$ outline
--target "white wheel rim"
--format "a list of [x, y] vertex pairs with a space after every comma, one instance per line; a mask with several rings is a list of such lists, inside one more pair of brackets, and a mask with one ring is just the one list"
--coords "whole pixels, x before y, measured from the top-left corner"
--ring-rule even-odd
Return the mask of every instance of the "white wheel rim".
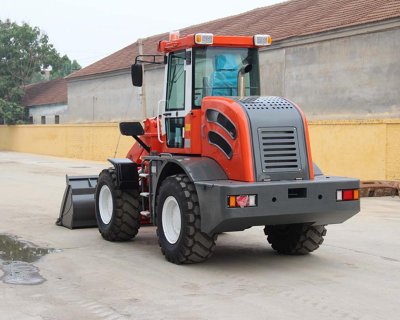
[[181, 214], [178, 202], [176, 200], [174, 196], [169, 196], [165, 201], [163, 206], [162, 213], [162, 225], [165, 237], [169, 243], [174, 244], [178, 241], [181, 231]]
[[111, 191], [107, 185], [103, 185], [101, 188], [99, 196], [99, 207], [100, 215], [101, 219], [104, 224], [108, 224], [111, 220], [113, 211], [113, 200]]

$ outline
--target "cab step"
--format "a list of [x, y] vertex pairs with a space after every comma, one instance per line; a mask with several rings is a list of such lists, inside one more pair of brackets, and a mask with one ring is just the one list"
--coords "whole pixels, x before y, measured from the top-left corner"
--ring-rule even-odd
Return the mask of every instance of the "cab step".
[[148, 218], [150, 217], [150, 211], [146, 210], [145, 211], [141, 211], [140, 214], [145, 217]]

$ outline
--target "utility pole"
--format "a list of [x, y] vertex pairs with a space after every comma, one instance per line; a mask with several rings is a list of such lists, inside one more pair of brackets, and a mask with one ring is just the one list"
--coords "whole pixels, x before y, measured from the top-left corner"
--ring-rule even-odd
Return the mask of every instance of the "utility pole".
[[[143, 70], [143, 82], [142, 86], [138, 88], [139, 98], [141, 107], [143, 112], [144, 118], [147, 118], [146, 98], [145, 93], [145, 76], [144, 67]], [[143, 39], [138, 39], [138, 51], [139, 55], [143, 55]]]

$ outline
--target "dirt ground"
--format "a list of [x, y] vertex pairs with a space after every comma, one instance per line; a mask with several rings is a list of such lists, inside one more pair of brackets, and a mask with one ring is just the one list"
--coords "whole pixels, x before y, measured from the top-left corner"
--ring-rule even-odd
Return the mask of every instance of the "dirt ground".
[[[69, 230], [55, 225], [65, 186], [65, 175], [96, 174], [108, 164], [9, 152], [0, 152], [0, 234], [13, 236], [41, 247], [59, 249], [32, 263], [46, 281], [35, 285], [17, 285], [0, 282], [0, 319], [26, 320], [101, 319], [109, 320], [126, 319], [341, 319], [400, 319], [400, 197], [370, 198], [361, 199], [362, 212], [343, 224], [329, 226], [325, 243], [313, 255], [293, 257], [277, 255], [268, 244], [260, 226], [243, 232], [220, 234], [214, 256], [208, 261], [199, 265], [177, 266], [167, 262], [160, 252], [154, 227], [142, 227], [134, 240], [126, 243], [111, 243], [103, 240], [96, 229]], [[6, 271], [4, 258], [0, 262]]]

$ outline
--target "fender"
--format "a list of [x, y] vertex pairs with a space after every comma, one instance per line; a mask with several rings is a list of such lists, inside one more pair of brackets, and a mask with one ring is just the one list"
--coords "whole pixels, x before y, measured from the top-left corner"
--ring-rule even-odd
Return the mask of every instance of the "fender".
[[178, 173], [184, 173], [194, 182], [200, 181], [217, 180], [224, 180], [228, 178], [224, 171], [216, 161], [210, 158], [206, 157], [176, 157], [172, 158], [163, 158], [163, 162], [157, 171], [157, 189], [160, 183], [168, 176]]
[[129, 159], [125, 158], [109, 158], [108, 161], [115, 167], [117, 178], [117, 183], [120, 189], [139, 189], [139, 179], [137, 167], [137, 164]]
[[[166, 177], [176, 174], [184, 173], [194, 182], [216, 180], [224, 180], [228, 179], [227, 175], [216, 161], [207, 157], [183, 157], [176, 157], [170, 158], [160, 157], [159, 160], [152, 160], [157, 162], [157, 170], [152, 179], [151, 193], [158, 194], [159, 187]], [[156, 198], [154, 195], [151, 200], [153, 214], [155, 214], [155, 206]]]

